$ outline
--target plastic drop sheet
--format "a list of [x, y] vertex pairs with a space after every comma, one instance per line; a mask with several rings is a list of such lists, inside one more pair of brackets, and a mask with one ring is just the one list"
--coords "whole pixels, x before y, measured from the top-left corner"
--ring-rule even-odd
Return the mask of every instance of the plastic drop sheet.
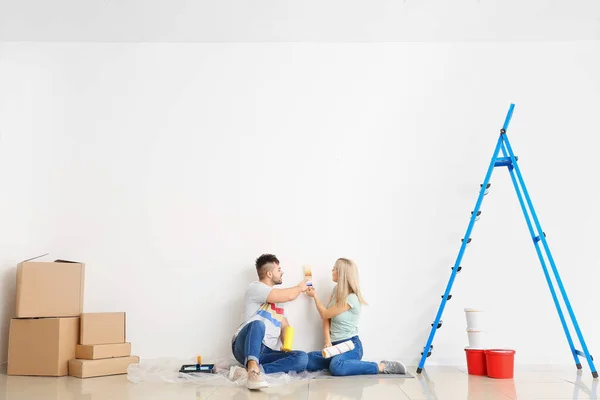
[[[220, 359], [214, 362], [216, 373], [180, 373], [179, 371], [182, 365], [187, 364], [196, 364], [195, 358], [186, 360], [170, 358], [160, 358], [162, 359], [145, 360], [141, 360], [139, 364], [130, 364], [128, 368], [128, 380], [134, 383], [149, 382], [188, 383], [215, 387], [226, 386], [234, 387], [246, 385], [246, 377], [242, 377], [236, 381], [229, 378], [229, 373], [232, 366], [242, 366], [233, 359]], [[264, 374], [265, 380], [272, 386], [282, 386], [290, 383], [294, 381], [312, 379], [319, 376], [325, 376], [330, 375], [328, 371], [320, 371], [318, 372], [284, 373]]]

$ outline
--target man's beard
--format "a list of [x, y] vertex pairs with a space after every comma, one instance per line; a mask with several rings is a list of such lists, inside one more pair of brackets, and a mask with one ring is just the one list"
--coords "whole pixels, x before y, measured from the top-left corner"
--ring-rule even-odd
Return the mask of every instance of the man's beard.
[[282, 278], [277, 279], [279, 280], [273, 280], [274, 284], [282, 284]]

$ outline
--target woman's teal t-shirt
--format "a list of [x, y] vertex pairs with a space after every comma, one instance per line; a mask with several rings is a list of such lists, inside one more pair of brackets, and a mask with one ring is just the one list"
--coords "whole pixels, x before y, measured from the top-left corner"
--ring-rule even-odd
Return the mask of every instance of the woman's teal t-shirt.
[[[330, 337], [332, 342], [345, 340], [358, 335], [358, 325], [361, 308], [361, 304], [356, 294], [349, 294], [346, 301], [350, 307], [350, 309], [339, 314], [331, 319], [330, 324]], [[328, 306], [328, 308], [334, 305], [336, 301], [335, 287], [332, 293], [332, 298]]]

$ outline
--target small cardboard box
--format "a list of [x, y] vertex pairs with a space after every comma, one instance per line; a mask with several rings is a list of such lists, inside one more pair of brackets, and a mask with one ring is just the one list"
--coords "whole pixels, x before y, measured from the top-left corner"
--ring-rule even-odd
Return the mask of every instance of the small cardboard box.
[[81, 315], [81, 327], [80, 340], [79, 344], [84, 345], [109, 344], [126, 343], [126, 314], [123, 312], [113, 312], [111, 313], [85, 313]]
[[58, 376], [68, 376], [68, 362], [75, 357], [77, 342], [79, 334], [79, 317], [66, 318], [20, 319], [12, 319], [10, 325], [7, 375]]
[[127, 357], [113, 358], [108, 359], [88, 360], [74, 359], [69, 361], [69, 375], [80, 378], [95, 377], [122, 374], [126, 374], [128, 367], [130, 364], [139, 362], [139, 357], [135, 356], [131, 356]]
[[89, 360], [113, 358], [118, 357], [126, 357], [131, 355], [131, 343], [120, 343], [118, 344], [87, 345], [77, 345], [76, 354], [76, 359], [85, 359]]
[[17, 267], [16, 306], [16, 318], [55, 317], [64, 317], [79, 316], [83, 310], [84, 284], [85, 264], [61, 260], [52, 262], [30, 261], [21, 262]]

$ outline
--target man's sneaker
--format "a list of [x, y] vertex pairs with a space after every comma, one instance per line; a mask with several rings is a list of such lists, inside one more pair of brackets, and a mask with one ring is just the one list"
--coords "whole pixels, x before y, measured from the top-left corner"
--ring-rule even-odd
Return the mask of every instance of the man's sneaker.
[[247, 373], [246, 369], [243, 368], [238, 366], [232, 366], [230, 369], [228, 377], [231, 381], [237, 381], [244, 378], [247, 378], [248, 373]]
[[261, 389], [266, 388], [269, 386], [267, 382], [264, 379], [261, 373], [253, 370], [253, 371], [248, 372], [247, 387], [248, 389], [253, 390], [257, 390]]

